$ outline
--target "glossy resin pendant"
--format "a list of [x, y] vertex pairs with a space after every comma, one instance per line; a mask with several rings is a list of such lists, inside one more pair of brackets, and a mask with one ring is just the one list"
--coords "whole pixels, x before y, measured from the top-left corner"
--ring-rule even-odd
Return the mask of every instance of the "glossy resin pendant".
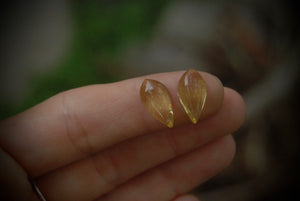
[[204, 80], [198, 71], [191, 69], [187, 70], [179, 80], [177, 91], [177, 94], [184, 109], [187, 114], [192, 122], [195, 124], [197, 123], [200, 117], [206, 101], [207, 93], [206, 84]]
[[145, 79], [141, 86], [140, 91], [140, 97], [142, 102], [149, 112], [158, 120], [170, 128], [172, 128], [174, 124], [174, 118], [173, 114], [172, 103], [170, 95], [166, 87], [161, 83], [157, 81], [148, 79]]

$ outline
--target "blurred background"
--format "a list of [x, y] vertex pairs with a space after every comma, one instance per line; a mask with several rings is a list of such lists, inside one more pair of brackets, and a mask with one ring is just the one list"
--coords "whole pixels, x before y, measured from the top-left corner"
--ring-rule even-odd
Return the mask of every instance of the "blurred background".
[[1, 92], [0, 113], [2, 119], [22, 111], [64, 90], [91, 84], [112, 82], [145, 74], [188, 69], [193, 68], [217, 75], [225, 85], [233, 88], [242, 94], [246, 101], [248, 113], [246, 124], [234, 135], [237, 142], [237, 154], [232, 164], [224, 172], [192, 191], [204, 201], [224, 201], [300, 200], [297, 171], [300, 167], [297, 162], [299, 151], [300, 140], [298, 128], [299, 117], [299, 5], [298, 1], [246, 0], [235, 1], [183, 0], [147, 0], [125, 1], [118, 0], [86, 1], [13, 1], [0, 7], [1, 18], [0, 87]]

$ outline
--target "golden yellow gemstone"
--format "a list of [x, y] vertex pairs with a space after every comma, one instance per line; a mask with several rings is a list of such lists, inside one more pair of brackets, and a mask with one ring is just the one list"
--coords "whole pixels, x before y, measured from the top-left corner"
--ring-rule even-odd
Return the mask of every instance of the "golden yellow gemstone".
[[207, 93], [206, 84], [204, 80], [198, 71], [191, 69], [187, 70], [179, 80], [177, 91], [177, 94], [184, 109], [187, 114], [192, 122], [195, 124], [197, 123], [200, 117], [206, 101]]
[[157, 81], [148, 79], [145, 79], [142, 84], [140, 90], [140, 97], [142, 102], [149, 112], [158, 120], [162, 123], [166, 125], [170, 128], [172, 128], [174, 124], [174, 118], [173, 114], [172, 103], [170, 95], [166, 87], [161, 83]]

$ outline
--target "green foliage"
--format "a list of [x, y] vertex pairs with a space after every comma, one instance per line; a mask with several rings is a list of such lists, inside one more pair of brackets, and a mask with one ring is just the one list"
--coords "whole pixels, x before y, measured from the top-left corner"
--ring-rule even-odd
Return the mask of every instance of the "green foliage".
[[85, 85], [118, 81], [117, 77], [106, 72], [105, 68], [107, 68], [105, 61], [110, 60], [112, 61], [118, 57], [122, 51], [122, 48], [127, 44], [133, 41], [142, 41], [146, 39], [151, 35], [151, 31], [161, 12], [168, 1], [147, 1], [142, 0], [138, 1], [77, 1], [72, 4], [72, 21], [74, 29], [73, 40], [68, 53], [60, 64], [44, 75], [34, 75], [31, 81], [30, 90], [25, 99], [21, 104], [15, 105], [1, 100], [0, 107], [0, 119], [4, 118], [22, 111], [62, 91]]

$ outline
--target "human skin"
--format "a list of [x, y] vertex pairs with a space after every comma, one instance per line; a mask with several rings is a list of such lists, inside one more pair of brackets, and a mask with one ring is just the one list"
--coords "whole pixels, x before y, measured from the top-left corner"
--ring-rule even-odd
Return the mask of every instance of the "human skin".
[[[32, 189], [28, 178], [34, 179], [47, 201], [67, 200], [78, 201], [169, 201], [178, 200], [191, 201], [197, 198], [184, 195], [217, 174], [229, 165], [235, 153], [235, 144], [231, 134], [241, 126], [245, 119], [245, 105], [241, 96], [234, 90], [224, 87], [217, 77], [204, 72], [200, 72], [207, 84], [207, 99], [199, 122], [195, 126], [190, 122], [181, 105], [176, 94], [177, 83], [184, 71], [156, 74], [126, 80], [114, 83], [93, 85], [70, 90], [56, 95], [26, 111], [4, 120], [0, 123], [1, 169], [0, 178], [1, 186], [9, 200], [39, 200]], [[161, 81], [168, 88], [172, 99], [175, 118], [174, 127], [170, 129], [153, 118], [142, 105], [139, 95], [139, 88], [145, 78]]]

